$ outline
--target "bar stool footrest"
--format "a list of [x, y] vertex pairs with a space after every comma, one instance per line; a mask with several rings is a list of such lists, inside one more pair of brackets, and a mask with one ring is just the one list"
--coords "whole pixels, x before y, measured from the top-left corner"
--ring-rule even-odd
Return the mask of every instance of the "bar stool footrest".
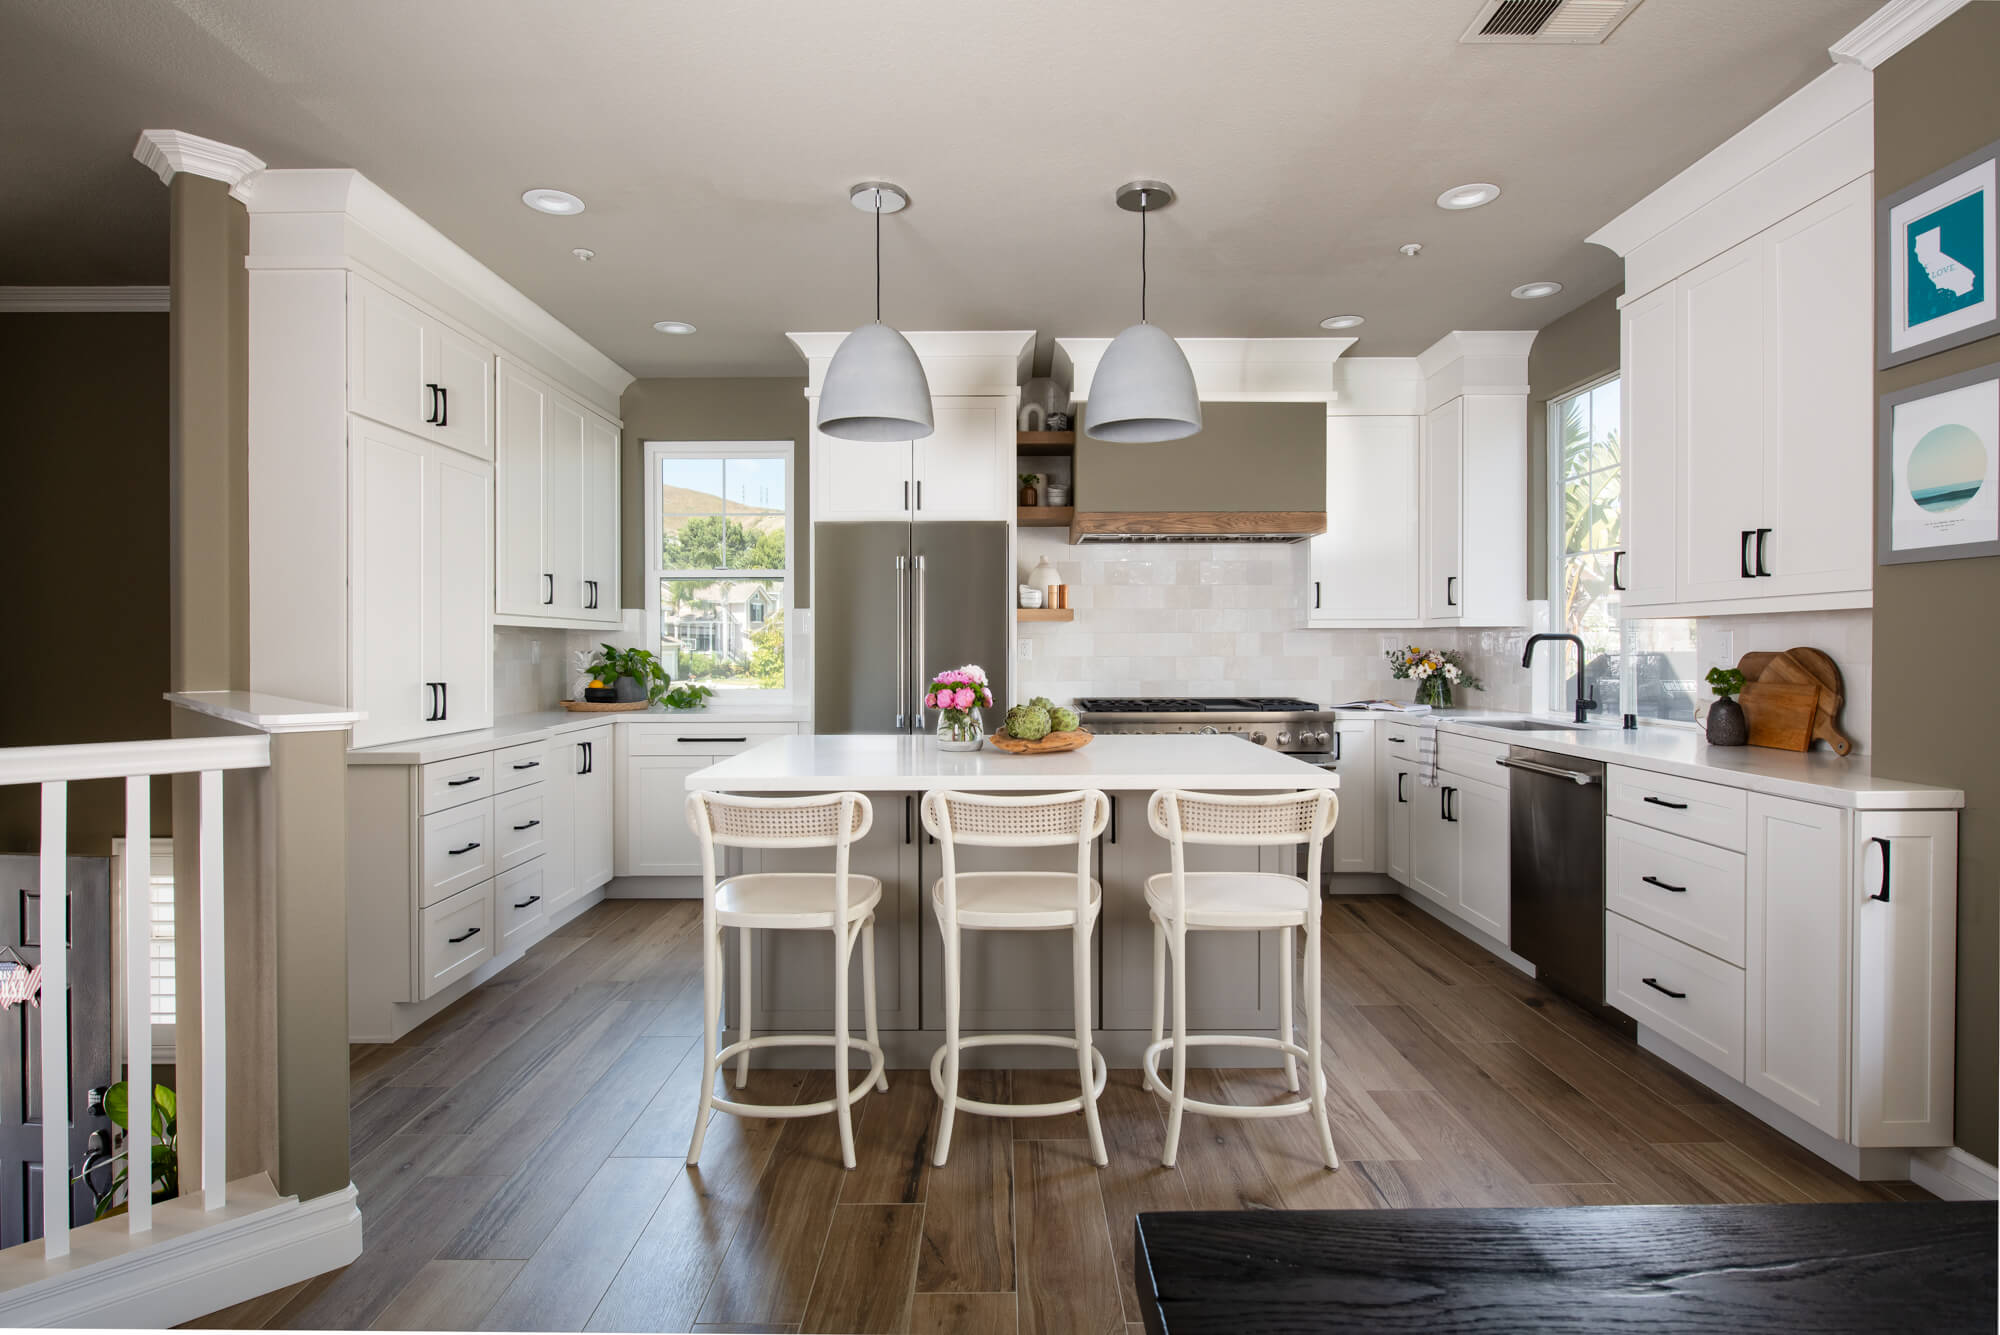
[[[942, 1071], [948, 1048], [941, 1046], [934, 1053], [930, 1063], [931, 1084], [940, 1099], [950, 1099], [959, 1110], [985, 1116], [1008, 1118], [1033, 1118], [1055, 1116], [1084, 1110], [1083, 1096], [1044, 1104], [999, 1104], [950, 1095], [946, 1089]], [[986, 1034], [960, 1038], [958, 1046], [961, 1052], [975, 1048], [997, 1046], [1030, 1046], [1053, 1047], [1076, 1052], [1079, 1041], [1074, 1037], [1054, 1035]], [[1092, 1043], [1090, 1053], [1093, 1070], [1092, 1101], [1101, 1096], [1106, 1085], [1108, 1072], [1101, 1051]]]
[[[828, 1099], [806, 1104], [766, 1105], [742, 1102], [711, 1094], [710, 1105], [715, 1109], [741, 1116], [780, 1119], [820, 1115], [835, 1111], [837, 1099]], [[744, 1052], [773, 1047], [804, 1046], [833, 1047], [836, 1039], [830, 1034], [790, 1035], [756, 1035], [749, 1040], [732, 1043], [718, 1050], [715, 1059], [719, 1075], [728, 1061]], [[867, 1072], [847, 1090], [844, 1101], [850, 1106], [859, 1100], [884, 1072], [885, 1054], [880, 1045], [858, 1038], [849, 1038], [849, 1049], [867, 1054], [869, 1061]]]
[[[1268, 1105], [1221, 1104], [1189, 1097], [1182, 1098], [1183, 1109], [1208, 1115], [1244, 1119], [1275, 1118], [1309, 1113], [1313, 1108], [1309, 1095], [1302, 1090], [1296, 1098]], [[1184, 1041], [1188, 1047], [1207, 1046], [1247, 1047], [1278, 1051], [1294, 1057], [1300, 1064], [1309, 1063], [1310, 1055], [1301, 1045], [1270, 1037], [1204, 1034], [1187, 1036]], [[1174, 1090], [1159, 1077], [1157, 1067], [1162, 1054], [1171, 1052], [1175, 1040], [1167, 1037], [1148, 1046], [1142, 1058], [1142, 1070], [1146, 1086], [1159, 1098], [1171, 1103]], [[1322, 1096], [1327, 1092], [1325, 1073], [1322, 1069], [1320, 1082]]]

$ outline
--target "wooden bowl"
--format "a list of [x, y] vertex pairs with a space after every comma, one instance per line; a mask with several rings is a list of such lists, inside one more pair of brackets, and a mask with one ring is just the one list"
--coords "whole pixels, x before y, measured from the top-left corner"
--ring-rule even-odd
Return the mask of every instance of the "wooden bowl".
[[561, 702], [564, 709], [573, 712], [630, 712], [646, 710], [649, 706], [649, 702], [644, 700], [627, 702], [608, 702], [602, 703], [585, 701], [565, 700]]
[[1079, 749], [1091, 742], [1093, 734], [1081, 728], [1062, 732], [1052, 732], [1037, 741], [1025, 741], [1000, 733], [993, 734], [988, 739], [990, 745], [1002, 751], [1019, 755], [1051, 754]]

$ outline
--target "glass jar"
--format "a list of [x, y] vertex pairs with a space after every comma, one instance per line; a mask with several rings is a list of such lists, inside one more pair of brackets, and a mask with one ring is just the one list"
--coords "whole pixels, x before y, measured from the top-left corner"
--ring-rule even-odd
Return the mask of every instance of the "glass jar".
[[978, 751], [983, 743], [982, 725], [978, 713], [968, 710], [939, 710], [936, 734], [940, 751]]

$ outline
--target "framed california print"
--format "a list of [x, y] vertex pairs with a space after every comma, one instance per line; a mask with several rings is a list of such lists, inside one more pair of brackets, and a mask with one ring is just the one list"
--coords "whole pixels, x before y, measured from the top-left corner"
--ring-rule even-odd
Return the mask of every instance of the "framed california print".
[[1877, 203], [1877, 368], [1886, 368], [2000, 332], [2000, 306], [1994, 287], [1996, 248], [1996, 159], [2000, 159], [2000, 140]]
[[1878, 447], [1877, 560], [1883, 564], [1933, 561], [2000, 554], [2000, 362], [1880, 397]]

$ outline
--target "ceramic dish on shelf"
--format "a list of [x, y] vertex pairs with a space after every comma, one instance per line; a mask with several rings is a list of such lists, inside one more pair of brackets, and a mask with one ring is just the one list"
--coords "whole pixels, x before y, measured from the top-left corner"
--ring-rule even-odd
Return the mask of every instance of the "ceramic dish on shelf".
[[1023, 585], [1018, 590], [1018, 604], [1021, 609], [1033, 610], [1044, 608], [1045, 596], [1042, 590]]

